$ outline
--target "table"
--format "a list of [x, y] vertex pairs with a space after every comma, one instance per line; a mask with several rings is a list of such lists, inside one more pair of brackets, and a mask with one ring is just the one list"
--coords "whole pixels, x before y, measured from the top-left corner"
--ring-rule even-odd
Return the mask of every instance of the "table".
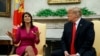
[[10, 37], [6, 36], [0, 36], [0, 55], [8, 55], [9, 54], [12, 47], [12, 39]]
[[7, 45], [12, 44], [12, 39], [10, 37], [6, 36], [0, 36], [0, 45]]

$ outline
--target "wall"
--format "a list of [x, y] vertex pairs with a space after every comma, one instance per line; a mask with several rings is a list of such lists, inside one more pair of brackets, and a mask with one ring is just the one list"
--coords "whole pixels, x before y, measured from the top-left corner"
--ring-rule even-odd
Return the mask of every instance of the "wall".
[[72, 6], [85, 7], [86, 7], [91, 10], [96, 12], [96, 13], [100, 15], [99, 11], [100, 13], [100, 5], [99, 7], [100, 3], [100, 0], [81, 0], [81, 3], [80, 4], [76, 4], [64, 5], [49, 5], [47, 4], [47, 0], [25, 0], [25, 10], [31, 12], [33, 14], [37, 14], [35, 13], [41, 9], [48, 8], [54, 9], [61, 8], [68, 8]]
[[[100, 5], [99, 7], [100, 3], [100, 0], [81, 0], [81, 3], [79, 4], [63, 5], [49, 5], [47, 4], [47, 0], [25, 0], [25, 11], [27, 11], [31, 13], [32, 15], [35, 14], [37, 14], [35, 13], [41, 9], [46, 8], [56, 9], [59, 8], [68, 8], [72, 6], [86, 7], [88, 7], [88, 9], [89, 9], [96, 12], [99, 16], [100, 15], [99, 11], [100, 13]], [[13, 4], [14, 6], [14, 0], [11, 0], [11, 5], [12, 3], [11, 8], [11, 17], [10, 18], [0, 17], [0, 36], [3, 35], [7, 35], [5, 34], [7, 30], [11, 31], [12, 27], [12, 19], [14, 7]]]

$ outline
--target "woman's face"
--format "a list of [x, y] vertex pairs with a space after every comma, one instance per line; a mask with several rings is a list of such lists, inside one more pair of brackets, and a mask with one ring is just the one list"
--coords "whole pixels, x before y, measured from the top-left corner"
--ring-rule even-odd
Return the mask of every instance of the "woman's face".
[[25, 14], [24, 17], [24, 22], [26, 23], [30, 23], [31, 21], [31, 17], [27, 14]]

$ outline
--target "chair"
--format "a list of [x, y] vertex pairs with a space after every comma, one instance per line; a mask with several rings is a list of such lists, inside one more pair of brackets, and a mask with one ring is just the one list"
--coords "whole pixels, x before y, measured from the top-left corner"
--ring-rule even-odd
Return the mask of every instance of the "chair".
[[37, 26], [39, 30], [40, 34], [40, 43], [37, 45], [36, 46], [38, 50], [38, 55], [36, 56], [45, 56], [45, 52], [46, 42], [46, 24], [39, 23], [37, 22], [32, 23]]
[[[40, 34], [40, 43], [37, 45], [36, 46], [38, 50], [38, 55], [36, 56], [45, 56], [45, 52], [46, 44], [46, 24], [35, 22], [33, 22], [34, 25], [38, 27]], [[17, 56], [16, 53], [15, 55], [8, 55], [11, 56], [15, 56], [16, 55]], [[13, 48], [13, 50], [14, 50], [14, 49]], [[13, 52], [13, 51], [12, 50], [12, 52]]]
[[100, 56], [100, 43], [99, 45], [100, 41], [100, 21], [98, 20], [94, 20], [92, 21], [94, 24], [95, 35], [95, 39], [94, 43], [93, 47], [94, 46], [96, 50], [97, 56]]

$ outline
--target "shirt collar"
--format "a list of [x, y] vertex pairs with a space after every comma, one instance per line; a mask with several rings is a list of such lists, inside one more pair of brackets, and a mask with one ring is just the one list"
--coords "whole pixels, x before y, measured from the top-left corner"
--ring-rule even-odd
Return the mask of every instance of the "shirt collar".
[[78, 25], [81, 19], [80, 17], [75, 23], [77, 24], [75, 25]]

